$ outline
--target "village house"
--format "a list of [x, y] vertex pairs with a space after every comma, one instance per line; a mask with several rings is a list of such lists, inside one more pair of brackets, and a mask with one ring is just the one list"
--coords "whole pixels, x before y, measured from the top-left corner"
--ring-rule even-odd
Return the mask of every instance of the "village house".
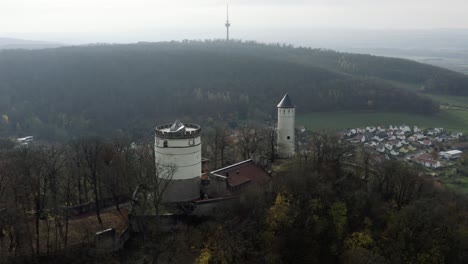
[[353, 143], [357, 143], [361, 142], [362, 143], [366, 142], [366, 138], [365, 135], [359, 135], [357, 136], [350, 141]]
[[410, 132], [411, 132], [411, 128], [410, 127], [406, 125], [402, 125], [401, 127], [400, 125], [400, 129], [399, 127], [400, 131], [402, 131], [403, 133]]
[[376, 128], [374, 127], [366, 127], [367, 132], [372, 133], [374, 133], [376, 130]]
[[431, 146], [432, 144], [432, 142], [431, 141], [426, 139], [427, 140], [419, 141], [419, 143], [425, 146]]
[[389, 143], [387, 143], [386, 142], [385, 147], [387, 150], [392, 150], [393, 148], [393, 144]]
[[405, 154], [407, 154], [409, 151], [410, 150], [404, 147], [403, 147], [399, 149], [399, 152]]
[[[444, 128], [431, 128], [423, 131], [419, 127], [404, 125], [398, 126], [390, 125], [388, 129], [382, 126], [373, 127], [369, 126], [362, 128], [348, 129], [345, 134], [348, 135], [348, 141], [355, 144], [362, 144], [366, 147], [371, 149], [378, 153], [387, 159], [403, 158], [408, 160], [412, 160], [425, 166], [431, 168], [437, 168], [442, 165], [439, 160], [430, 159], [427, 155], [423, 155], [415, 159], [413, 152], [431, 152], [433, 144], [443, 144], [443, 142], [448, 142], [461, 136], [461, 133], [456, 132], [454, 133], [444, 132]], [[440, 156], [446, 159], [456, 159], [461, 155], [458, 151], [450, 151], [446, 153], [441, 151]], [[452, 150], [462, 150], [458, 148], [468, 149], [468, 143], [464, 144], [457, 143], [452, 146]]]
[[468, 150], [468, 142], [460, 142], [462, 143], [457, 143], [452, 146], [454, 148], [452, 149], [462, 150], [460, 151]]
[[440, 156], [448, 160], [456, 159], [460, 157], [463, 153], [462, 151], [458, 150], [449, 150], [451, 151], [440, 152]]
[[377, 142], [381, 142], [385, 139], [383, 137], [382, 139], [379, 135], [374, 135], [376, 136], [372, 137], [372, 140], [379, 141]]
[[379, 153], [384, 153], [386, 149], [386, 148], [384, 144], [379, 144], [376, 149], [377, 149], [377, 151], [381, 152]]
[[451, 135], [452, 138], [459, 139], [463, 134], [464, 133], [458, 132], [452, 132]]
[[436, 160], [432, 154], [428, 153], [425, 153], [421, 155], [415, 158], [414, 157], [414, 161], [428, 168], [435, 169], [441, 167], [441, 165], [440, 161]]

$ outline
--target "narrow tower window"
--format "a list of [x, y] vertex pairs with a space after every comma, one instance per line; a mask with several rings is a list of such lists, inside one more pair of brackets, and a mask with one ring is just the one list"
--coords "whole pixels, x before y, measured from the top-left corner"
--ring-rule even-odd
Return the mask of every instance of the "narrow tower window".
[[168, 141], [166, 140], [164, 140], [163, 145], [165, 148], [168, 147]]
[[290, 136], [287, 136], [287, 139], [290, 140]]

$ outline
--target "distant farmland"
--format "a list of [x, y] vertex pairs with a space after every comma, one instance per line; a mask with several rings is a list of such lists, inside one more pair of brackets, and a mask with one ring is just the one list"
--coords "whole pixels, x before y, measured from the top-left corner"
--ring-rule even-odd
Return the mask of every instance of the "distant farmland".
[[439, 114], [431, 116], [411, 114], [401, 113], [382, 113], [378, 112], [374, 113], [336, 112], [319, 112], [301, 115], [298, 116], [296, 121], [298, 126], [304, 125], [308, 129], [314, 131], [318, 131], [326, 129], [340, 129], [381, 125], [385, 126], [406, 124], [411, 126], [416, 125], [423, 128], [434, 127], [442, 127], [451, 131], [460, 131], [468, 134], [468, 111], [464, 110], [454, 110], [442, 110]]

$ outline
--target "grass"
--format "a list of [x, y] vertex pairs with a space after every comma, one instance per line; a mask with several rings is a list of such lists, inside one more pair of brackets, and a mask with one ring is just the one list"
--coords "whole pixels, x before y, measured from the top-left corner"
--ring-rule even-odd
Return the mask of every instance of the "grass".
[[468, 194], [468, 177], [465, 176], [456, 172], [454, 168], [450, 169], [449, 169], [438, 178], [446, 187], [460, 192], [466, 194]]
[[468, 109], [468, 96], [459, 96], [443, 95], [425, 94], [423, 95], [429, 97], [435, 101], [436, 101], [443, 105], [453, 106]]
[[361, 127], [372, 126], [379, 126], [400, 125], [404, 124], [412, 126], [416, 125], [422, 128], [435, 127], [442, 127], [450, 131], [460, 131], [468, 134], [468, 111], [464, 110], [443, 110], [439, 113], [431, 116], [402, 113], [385, 112], [385, 113], [376, 112], [372, 113], [340, 112], [334, 112], [312, 113], [298, 116], [296, 121], [298, 125], [304, 125], [308, 130], [317, 131], [328, 129], [341, 129]]

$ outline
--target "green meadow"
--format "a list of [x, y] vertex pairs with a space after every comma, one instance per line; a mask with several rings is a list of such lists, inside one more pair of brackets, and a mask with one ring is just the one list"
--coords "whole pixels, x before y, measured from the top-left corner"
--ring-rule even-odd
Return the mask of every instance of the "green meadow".
[[468, 96], [461, 96], [441, 95], [426, 94], [424, 95], [429, 97], [435, 101], [438, 101], [443, 107], [444, 105], [449, 106], [463, 108], [468, 109]]
[[305, 126], [308, 130], [317, 131], [329, 129], [341, 129], [371, 126], [379, 126], [400, 125], [404, 124], [412, 126], [416, 125], [422, 128], [435, 127], [442, 127], [450, 131], [458, 131], [468, 133], [468, 111], [461, 109], [457, 110], [453, 109], [446, 109], [435, 115], [420, 115], [403, 113], [385, 112], [365, 112], [361, 113], [351, 112], [316, 112], [297, 116], [296, 122], [297, 126]]

